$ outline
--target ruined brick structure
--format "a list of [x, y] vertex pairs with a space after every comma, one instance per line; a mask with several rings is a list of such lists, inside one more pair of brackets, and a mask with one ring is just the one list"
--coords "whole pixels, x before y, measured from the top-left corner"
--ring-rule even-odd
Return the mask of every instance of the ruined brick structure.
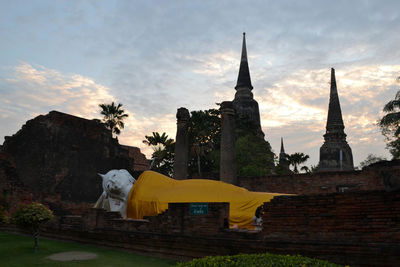
[[332, 67], [331, 72], [330, 97], [327, 122], [326, 127], [326, 132], [324, 136], [324, 143], [320, 149], [320, 159], [318, 169], [318, 171], [341, 171], [354, 170], [352, 151], [346, 140], [346, 135], [344, 132], [344, 127], [336, 82], [335, 71]]
[[101, 179], [96, 173], [105, 173], [112, 169], [126, 169], [133, 174], [148, 169], [148, 161], [138, 148], [120, 145], [117, 141], [99, 120], [89, 120], [55, 111], [53, 111], [46, 115], [41, 115], [29, 121], [15, 134], [11, 137], [6, 137], [0, 155], [0, 185], [3, 192], [10, 194], [15, 194], [21, 190], [36, 200], [44, 200], [51, 205], [57, 211], [66, 209], [64, 207], [81, 206], [88, 207], [84, 203], [94, 203], [102, 192]]
[[237, 185], [237, 170], [236, 166], [235, 137], [235, 116], [234, 118], [235, 112], [231, 101], [225, 101], [221, 103], [220, 111], [221, 109], [221, 137], [220, 160], [220, 180], [227, 183], [233, 184]]
[[188, 175], [188, 163], [189, 151], [188, 128], [190, 116], [188, 109], [182, 107], [177, 110], [176, 119], [177, 117], [177, 129], [175, 147], [175, 154], [173, 170], [173, 175], [175, 179], [186, 179]]

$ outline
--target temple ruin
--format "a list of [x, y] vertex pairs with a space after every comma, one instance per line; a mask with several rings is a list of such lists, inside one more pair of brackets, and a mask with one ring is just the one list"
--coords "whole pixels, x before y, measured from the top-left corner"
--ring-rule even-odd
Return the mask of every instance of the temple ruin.
[[243, 41], [242, 48], [241, 59], [237, 83], [235, 87], [236, 92], [235, 97], [233, 101], [233, 106], [238, 114], [242, 117], [246, 117], [255, 124], [257, 128], [257, 132], [260, 137], [264, 137], [264, 134], [261, 128], [259, 107], [257, 101], [254, 99], [252, 91], [253, 87], [251, 83], [250, 73], [248, 64], [246, 43], [245, 34], [243, 32]]
[[335, 75], [335, 71], [332, 67], [331, 72], [330, 95], [328, 114], [326, 128], [326, 132], [324, 135], [325, 142], [320, 149], [320, 159], [318, 169], [318, 171], [341, 171], [354, 170], [352, 151], [346, 140], [346, 135], [344, 132], [344, 126], [338, 93]]

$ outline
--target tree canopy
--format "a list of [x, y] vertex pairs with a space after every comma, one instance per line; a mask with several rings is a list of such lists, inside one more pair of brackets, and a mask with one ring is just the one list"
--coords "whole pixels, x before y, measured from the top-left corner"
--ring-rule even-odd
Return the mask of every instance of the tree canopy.
[[192, 111], [189, 121], [189, 156], [188, 167], [189, 175], [195, 174], [195, 173], [200, 175], [204, 173], [219, 173], [219, 165], [221, 133], [221, 115], [219, 110], [215, 109], [210, 109], [208, 110]]
[[117, 135], [121, 134], [121, 129], [124, 129], [124, 124], [123, 120], [128, 117], [128, 116], [122, 108], [122, 104], [120, 102], [116, 107], [113, 101], [111, 104], [100, 104], [99, 106], [101, 109], [101, 115], [103, 115], [103, 119], [102, 119], [106, 126], [110, 130]]
[[142, 142], [152, 147], [153, 151], [152, 157], [154, 161], [152, 169], [165, 175], [172, 176], [174, 157], [174, 147], [175, 143], [173, 139], [169, 138], [165, 132], [160, 135], [158, 132], [153, 132], [151, 136], [145, 136], [145, 140]]
[[[219, 173], [220, 153], [221, 131], [221, 115], [219, 110], [215, 109], [210, 109], [203, 111], [192, 111], [189, 123], [189, 143], [191, 152], [189, 159], [189, 174], [200, 173]], [[243, 176], [259, 176], [271, 174], [274, 167], [274, 154], [269, 143], [260, 136], [256, 125], [246, 117], [241, 117], [236, 114], [235, 119], [235, 129], [236, 143], [235, 147], [236, 153], [236, 160], [238, 175]]]
[[388, 160], [384, 157], [378, 156], [373, 154], [369, 154], [366, 159], [359, 163], [361, 164], [359, 166], [360, 168], [361, 169], [374, 163], [381, 161]]
[[[383, 110], [386, 114], [381, 119], [378, 123], [381, 129], [382, 133], [387, 139], [387, 147], [394, 158], [400, 158], [400, 89], [396, 94], [394, 99], [390, 101], [384, 106]], [[400, 77], [398, 77], [396, 81], [400, 83]]]
[[[292, 165], [294, 169], [292, 170], [296, 173], [298, 173], [299, 172], [297, 167], [301, 164], [305, 162], [309, 159], [309, 155], [299, 152], [294, 153], [286, 156], [288, 160], [290, 165]], [[303, 168], [301, 169], [307, 172], [310, 170], [307, 168]]]
[[[220, 157], [221, 127], [221, 112], [217, 109], [210, 109], [208, 110], [192, 111], [189, 121], [188, 130], [189, 147], [188, 170], [189, 176], [197, 175], [202, 176], [216, 175], [219, 171]], [[236, 123], [235, 136], [236, 134], [236, 151], [238, 175], [243, 176], [259, 176], [271, 174], [274, 167], [274, 154], [269, 143], [260, 136], [256, 125], [247, 119], [236, 115], [235, 119]], [[167, 175], [172, 175], [174, 158], [174, 140], [169, 138], [166, 133], [160, 134], [154, 131], [153, 134], [145, 137], [144, 143], [153, 147], [153, 158], [156, 158], [153, 169]]]
[[53, 217], [52, 211], [44, 205], [36, 202], [33, 202], [29, 204], [24, 204], [19, 207], [12, 215], [12, 220], [18, 225], [29, 230], [31, 230], [34, 238], [34, 249], [36, 253], [38, 246], [39, 230], [39, 226], [43, 223], [48, 221], [52, 219]]

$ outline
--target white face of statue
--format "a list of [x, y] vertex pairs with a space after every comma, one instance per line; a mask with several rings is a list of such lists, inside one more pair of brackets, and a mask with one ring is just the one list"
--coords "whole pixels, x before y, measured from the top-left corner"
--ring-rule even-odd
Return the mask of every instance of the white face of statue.
[[105, 209], [109, 211], [117, 211], [121, 213], [122, 218], [126, 218], [126, 206], [130, 191], [133, 185], [136, 181], [130, 174], [127, 170], [121, 169], [123, 170], [112, 170], [107, 173], [103, 175], [99, 174], [103, 180], [102, 186], [104, 191], [97, 202], [96, 201], [95, 207], [99, 208], [100, 207]]
[[129, 195], [130, 190], [136, 181], [130, 174], [127, 170], [121, 169], [123, 170], [110, 170], [106, 175], [98, 174], [102, 177], [103, 181], [102, 186], [103, 184], [103, 189], [106, 194], [112, 198], [123, 200], [127, 199]]

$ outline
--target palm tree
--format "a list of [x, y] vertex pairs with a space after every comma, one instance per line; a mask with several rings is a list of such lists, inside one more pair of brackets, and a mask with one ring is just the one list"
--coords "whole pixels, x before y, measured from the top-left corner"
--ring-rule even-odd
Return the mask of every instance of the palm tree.
[[[382, 134], [386, 137], [388, 142], [387, 147], [389, 148], [390, 152], [394, 158], [400, 158], [400, 90], [396, 94], [395, 99], [390, 101], [384, 106], [383, 111], [386, 113], [378, 123], [382, 131]], [[400, 77], [398, 77], [396, 82], [400, 82]]]
[[310, 156], [303, 153], [296, 152], [296, 153], [289, 155], [287, 155], [287, 159], [289, 162], [289, 164], [294, 166], [294, 170], [292, 170], [296, 173], [298, 173], [298, 171], [297, 166], [305, 162], [309, 157]]
[[128, 116], [122, 108], [122, 104], [120, 102], [116, 107], [113, 101], [111, 104], [101, 104], [98, 106], [102, 109], [100, 113], [104, 116], [103, 121], [108, 129], [110, 129], [114, 134], [119, 135], [124, 127], [124, 123], [123, 120]]
[[145, 140], [142, 142], [150, 146], [156, 146], [160, 144], [164, 146], [166, 146], [170, 145], [173, 141], [173, 139], [169, 139], [167, 134], [164, 131], [161, 135], [157, 132], [152, 132], [152, 136], [145, 136]]
[[154, 161], [153, 170], [157, 171], [166, 175], [172, 175], [173, 164], [174, 156], [174, 140], [168, 137], [168, 136], [165, 132], [160, 135], [158, 132], [152, 132], [152, 135], [148, 136], [146, 135], [144, 141], [142, 142], [152, 147], [153, 151], [152, 157]]

